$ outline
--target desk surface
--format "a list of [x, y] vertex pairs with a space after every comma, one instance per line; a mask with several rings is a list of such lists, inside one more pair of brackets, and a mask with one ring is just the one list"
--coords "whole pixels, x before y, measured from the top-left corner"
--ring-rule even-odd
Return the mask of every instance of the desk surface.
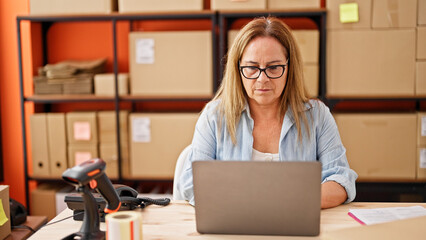
[[[161, 207], [152, 205], [141, 211], [143, 216], [143, 240], [156, 239], [207, 239], [211, 240], [220, 239], [259, 239], [259, 236], [220, 235], [200, 234], [196, 231], [195, 220], [195, 212], [193, 207], [184, 201], [173, 201], [169, 206]], [[360, 226], [360, 224], [350, 217], [347, 213], [350, 208], [370, 208], [393, 207], [399, 207], [419, 205], [426, 208], [426, 203], [363, 203], [351, 203], [334, 208], [321, 211], [321, 235], [317, 237], [306, 237], [306, 239], [322, 239], [321, 237], [326, 232], [351, 227]], [[34, 234], [30, 239], [59, 239], [64, 237], [79, 230], [82, 223], [81, 221], [75, 221], [71, 218], [64, 221], [44, 227]], [[54, 222], [72, 215], [72, 210], [66, 209], [50, 222]], [[262, 236], [262, 239], [305, 239], [304, 237], [266, 236]], [[105, 230], [105, 224], [101, 222], [101, 230]]]

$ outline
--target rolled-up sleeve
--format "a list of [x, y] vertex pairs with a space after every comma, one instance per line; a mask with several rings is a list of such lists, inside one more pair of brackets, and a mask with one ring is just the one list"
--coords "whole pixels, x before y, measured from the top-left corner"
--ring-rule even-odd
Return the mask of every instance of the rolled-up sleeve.
[[356, 195], [355, 182], [358, 176], [350, 167], [346, 155], [346, 150], [343, 145], [335, 121], [328, 108], [324, 105], [320, 103], [319, 109], [320, 111], [318, 116], [319, 120], [317, 127], [317, 148], [318, 158], [322, 165], [322, 182], [333, 181], [337, 182], [346, 190], [348, 198], [345, 202], [346, 203], [353, 201]]

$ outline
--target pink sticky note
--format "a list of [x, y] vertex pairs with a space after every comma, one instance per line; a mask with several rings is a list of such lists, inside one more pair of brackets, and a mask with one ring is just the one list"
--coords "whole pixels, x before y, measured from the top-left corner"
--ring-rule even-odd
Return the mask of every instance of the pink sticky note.
[[91, 138], [91, 132], [90, 123], [88, 122], [74, 122], [73, 126], [74, 132], [74, 139], [77, 140], [89, 141]]
[[92, 159], [92, 156], [90, 152], [76, 152], [75, 155], [75, 164], [77, 165], [81, 164], [81, 163], [86, 161]]

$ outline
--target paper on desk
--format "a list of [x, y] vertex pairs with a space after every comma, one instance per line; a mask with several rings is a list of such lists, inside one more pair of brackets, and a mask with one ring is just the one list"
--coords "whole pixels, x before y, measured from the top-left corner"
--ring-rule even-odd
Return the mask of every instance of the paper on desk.
[[412, 206], [408, 207], [394, 207], [386, 208], [364, 209], [349, 209], [348, 215], [349, 215], [362, 224], [367, 225], [388, 222], [422, 216], [426, 216], [426, 209], [421, 206]]

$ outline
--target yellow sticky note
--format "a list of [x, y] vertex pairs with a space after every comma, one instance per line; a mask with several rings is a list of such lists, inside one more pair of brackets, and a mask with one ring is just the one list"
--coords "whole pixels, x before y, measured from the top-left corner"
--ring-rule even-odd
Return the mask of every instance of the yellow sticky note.
[[358, 22], [359, 20], [358, 3], [344, 3], [346, 4], [341, 4], [339, 5], [340, 11], [340, 22], [343, 23], [349, 23]]
[[2, 199], [0, 199], [0, 226], [3, 226], [8, 220], [8, 219], [4, 210], [2, 202]]

